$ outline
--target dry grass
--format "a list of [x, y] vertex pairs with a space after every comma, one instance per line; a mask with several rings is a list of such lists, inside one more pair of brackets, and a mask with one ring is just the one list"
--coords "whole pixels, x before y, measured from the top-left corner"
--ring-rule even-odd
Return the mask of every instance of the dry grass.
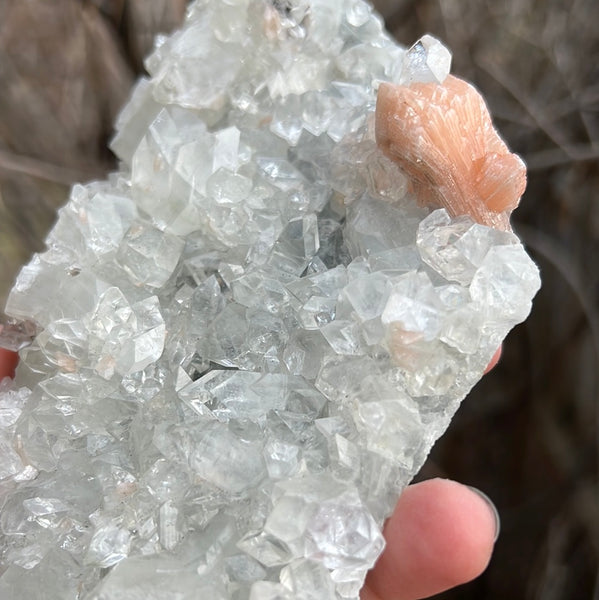
[[[509, 145], [524, 157], [530, 168], [529, 187], [515, 218], [517, 228], [541, 267], [544, 284], [530, 319], [510, 336], [500, 366], [476, 388], [428, 462], [423, 474], [450, 476], [482, 488], [494, 498], [502, 515], [503, 530], [488, 572], [476, 582], [442, 596], [448, 598], [559, 600], [599, 598], [598, 380], [599, 376], [599, 163], [599, 3], [595, 0], [378, 0], [391, 30], [406, 45], [427, 31], [444, 40], [454, 51], [454, 72], [474, 82], [482, 90]], [[182, 16], [184, 0], [33, 0], [0, 3], [0, 304], [18, 268], [33, 251], [40, 249], [57, 207], [64, 202], [70, 182], [103, 174], [114, 162], [106, 147], [115, 115], [126, 95], [155, 32], [171, 29]]]

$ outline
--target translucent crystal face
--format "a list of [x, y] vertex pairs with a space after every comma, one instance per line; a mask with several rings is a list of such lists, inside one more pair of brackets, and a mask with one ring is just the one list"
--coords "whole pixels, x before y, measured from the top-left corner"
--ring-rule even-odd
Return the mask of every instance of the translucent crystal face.
[[[383, 549], [382, 522], [510, 328], [525, 318], [539, 283], [538, 272], [514, 235], [417, 204], [410, 179], [378, 149], [374, 137], [374, 109], [379, 82], [443, 82], [449, 68], [449, 52], [428, 36], [407, 53], [385, 35], [379, 18], [361, 0], [230, 0], [225, 3], [198, 1], [191, 5], [183, 31], [161, 41], [147, 63], [151, 77], [140, 82], [118, 122], [113, 146], [123, 165], [109, 180], [75, 187], [48, 240], [48, 249], [23, 269], [10, 296], [7, 314], [36, 322], [41, 332], [23, 354], [16, 387], [0, 386], [0, 550], [0, 597], [65, 600], [177, 599], [324, 600], [357, 598], [366, 573]], [[23, 334], [10, 325], [12, 345], [22, 345]]]

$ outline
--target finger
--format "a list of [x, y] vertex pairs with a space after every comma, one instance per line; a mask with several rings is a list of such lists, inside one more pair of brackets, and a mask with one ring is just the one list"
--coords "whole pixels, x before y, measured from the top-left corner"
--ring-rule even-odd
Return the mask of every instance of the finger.
[[496, 351], [488, 365], [485, 371], [486, 374], [490, 371], [496, 366], [499, 361], [501, 357], [502, 351], [502, 346], [500, 346]]
[[0, 381], [5, 377], [14, 377], [15, 369], [18, 362], [18, 354], [14, 352], [7, 350], [3, 348], [0, 348]]
[[485, 569], [490, 559], [498, 527], [498, 517], [492, 506], [477, 493], [468, 487], [449, 480], [435, 479], [410, 486], [404, 491], [393, 514], [387, 522], [384, 531], [387, 545], [378, 562], [368, 576], [362, 600], [414, 600], [427, 597], [475, 578]]

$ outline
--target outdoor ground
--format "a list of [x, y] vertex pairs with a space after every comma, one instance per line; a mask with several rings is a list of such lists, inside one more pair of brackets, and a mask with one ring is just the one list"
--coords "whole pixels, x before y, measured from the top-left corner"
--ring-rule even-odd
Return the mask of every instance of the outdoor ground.
[[[435, 449], [421, 476], [452, 477], [482, 489], [494, 499], [502, 516], [502, 531], [489, 570], [475, 582], [439, 597], [448, 600], [556, 600], [599, 599], [599, 486], [598, 482], [599, 368], [599, 77], [599, 1], [590, 0], [378, 0], [377, 5], [392, 32], [407, 46], [428, 31], [445, 42], [454, 52], [453, 72], [475, 83], [487, 99], [498, 127], [512, 149], [522, 155], [529, 167], [529, 187], [514, 218], [515, 228], [542, 269], [543, 284], [530, 319], [509, 336], [500, 365], [469, 395], [449, 431]], [[114, 119], [142, 65], [141, 58], [150, 47], [154, 33], [175, 27], [184, 12], [184, 0], [0, 0], [0, 306], [20, 265], [43, 246], [43, 238], [52, 223], [56, 208], [65, 202], [70, 182], [103, 176], [115, 163], [106, 146]]]

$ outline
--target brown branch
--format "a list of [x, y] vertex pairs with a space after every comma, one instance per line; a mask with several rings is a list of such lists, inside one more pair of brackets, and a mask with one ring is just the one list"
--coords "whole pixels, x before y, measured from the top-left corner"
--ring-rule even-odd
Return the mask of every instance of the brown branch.
[[75, 182], [103, 178], [110, 169], [108, 165], [97, 164], [89, 167], [75, 168], [70, 168], [49, 163], [35, 158], [13, 154], [4, 150], [0, 149], [0, 172], [5, 171], [10, 174], [14, 173], [18, 173], [60, 184], [70, 185]]

